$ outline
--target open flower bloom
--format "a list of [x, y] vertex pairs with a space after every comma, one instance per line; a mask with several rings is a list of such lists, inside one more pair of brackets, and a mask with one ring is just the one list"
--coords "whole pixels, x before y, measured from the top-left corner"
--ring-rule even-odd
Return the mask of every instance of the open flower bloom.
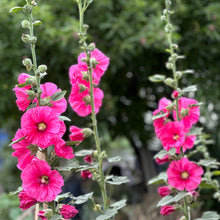
[[171, 186], [178, 189], [178, 190], [182, 190], [191, 191], [197, 188], [199, 185], [201, 181], [201, 176], [203, 173], [203, 169], [199, 166], [193, 162], [189, 161], [188, 158], [184, 157], [178, 161], [172, 161], [169, 166], [168, 171], [167, 169], [168, 182], [170, 185]]
[[[82, 132], [83, 129], [80, 128], [76, 126], [71, 126], [70, 129], [71, 134], [69, 136], [70, 140], [73, 141], [78, 141], [80, 142], [84, 140], [84, 134]], [[80, 143], [76, 144], [76, 145], [80, 145], [78, 144]]]
[[[92, 75], [96, 85], [98, 84], [100, 80], [107, 68], [109, 64], [109, 58], [99, 50], [97, 49], [95, 49], [95, 50], [91, 52], [91, 59], [94, 59], [97, 63], [95, 67], [96, 68], [92, 68]], [[83, 61], [81, 60], [86, 58], [86, 53], [81, 53], [78, 58], [78, 64], [81, 66], [87, 67], [87, 64]]]
[[164, 149], [168, 151], [171, 148], [176, 148], [176, 152], [179, 153], [180, 153], [180, 148], [184, 142], [185, 141], [185, 137], [184, 126], [181, 122], [169, 122], [167, 123], [166, 123], [161, 132], [159, 138], [161, 141], [164, 148]]
[[20, 207], [22, 210], [23, 211], [29, 208], [37, 203], [37, 200], [27, 195], [23, 189], [19, 194], [18, 196], [20, 201], [19, 209]]
[[[31, 143], [25, 139], [22, 140], [18, 142], [13, 144], [12, 147], [15, 151], [12, 154], [13, 157], [17, 157], [18, 158], [18, 162], [17, 167], [21, 170], [23, 170], [26, 166], [28, 164], [31, 162], [34, 156], [30, 154], [32, 153], [31, 152], [27, 147], [31, 145]], [[24, 132], [20, 129], [18, 129], [13, 140], [14, 141], [18, 140], [24, 137], [26, 137], [25, 136]]]
[[62, 177], [59, 173], [59, 172], [55, 170], [51, 170], [51, 168], [47, 163], [46, 161], [39, 160], [38, 158], [34, 158], [31, 162], [31, 163], [27, 165], [23, 171], [22, 170], [21, 176], [22, 182], [23, 180], [22, 186], [27, 195], [35, 199], [40, 202], [51, 201], [55, 200], [56, 196], [61, 192], [61, 188], [64, 184], [63, 178]]
[[168, 215], [172, 213], [176, 210], [176, 207], [174, 206], [162, 206], [160, 212], [161, 215]]
[[24, 132], [26, 136], [28, 141], [32, 143], [33, 145], [37, 145], [41, 147], [41, 148], [45, 148], [49, 146], [50, 144], [50, 140], [55, 136], [60, 135], [60, 130], [61, 124], [59, 118], [58, 118], [56, 113], [54, 110], [47, 106], [42, 106], [44, 107], [38, 107], [27, 110], [24, 114], [21, 119], [21, 127]]
[[65, 219], [69, 219], [75, 217], [77, 215], [78, 211], [74, 206], [68, 205], [62, 205], [62, 208], [60, 209], [60, 213], [63, 217]]
[[[181, 97], [178, 101], [179, 112], [179, 116], [184, 125], [186, 129], [190, 129], [194, 123], [195, 124], [199, 119], [200, 114], [199, 107], [199, 106], [190, 107], [190, 105], [193, 105], [199, 103], [194, 99], [187, 98], [185, 97]], [[177, 119], [176, 115], [176, 111], [173, 111], [173, 116], [175, 120]]]

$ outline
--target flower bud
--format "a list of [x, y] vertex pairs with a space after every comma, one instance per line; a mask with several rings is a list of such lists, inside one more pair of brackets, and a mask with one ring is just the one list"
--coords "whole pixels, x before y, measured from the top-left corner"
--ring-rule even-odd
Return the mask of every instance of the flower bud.
[[37, 37], [33, 36], [31, 39], [31, 44], [36, 44], [37, 40]]
[[177, 98], [179, 94], [178, 91], [174, 90], [176, 91], [173, 91], [172, 96], [173, 98]]
[[170, 33], [171, 32], [173, 27], [172, 24], [167, 24], [165, 27], [165, 31], [166, 33]]
[[99, 62], [97, 62], [97, 60], [95, 58], [91, 58], [90, 61], [92, 67], [95, 68], [96, 66]]
[[26, 90], [26, 91], [28, 94], [28, 99], [32, 101], [34, 100], [36, 96], [34, 91], [30, 90]]
[[45, 73], [47, 70], [47, 66], [45, 65], [40, 65], [38, 68], [39, 73]]
[[79, 84], [79, 88], [80, 88], [79, 92], [81, 93], [85, 91], [86, 90], [86, 86], [83, 84]]
[[169, 7], [171, 5], [171, 1], [170, 0], [166, 0], [166, 5]]
[[169, 86], [174, 87], [175, 87], [175, 82], [172, 78], [169, 78], [165, 79], [164, 83]]
[[182, 108], [180, 112], [181, 117], [183, 118], [189, 115], [189, 110], [191, 109], [186, 109]]
[[26, 67], [27, 66], [32, 65], [32, 60], [30, 58], [26, 58], [22, 60], [23, 65]]
[[90, 25], [84, 24], [83, 27], [83, 31], [86, 32], [88, 30], [89, 26]]
[[21, 23], [22, 28], [27, 29], [29, 29], [30, 25], [29, 21], [25, 20], [24, 19]]
[[83, 76], [82, 79], [88, 81], [89, 81], [89, 76], [87, 72], [85, 71], [83, 71], [81, 72]]
[[36, 1], [33, 0], [31, 3], [31, 5], [36, 6], [37, 6], [37, 5]]
[[84, 97], [83, 100], [85, 102], [86, 106], [89, 105], [91, 105], [91, 99], [90, 95], [88, 95]]
[[26, 5], [23, 7], [23, 11], [28, 14], [30, 14], [32, 10], [32, 7], [30, 5]]
[[86, 138], [90, 136], [93, 132], [90, 128], [85, 128], [83, 129], [82, 129], [81, 133], [83, 133], [83, 137]]
[[172, 69], [173, 68], [173, 64], [171, 62], [167, 62], [166, 65], [167, 70], [168, 69]]
[[98, 155], [98, 151], [94, 151], [93, 154], [94, 157], [98, 158], [99, 154]]
[[106, 152], [104, 151], [102, 151], [101, 156], [102, 160], [103, 159], [107, 158]]
[[162, 15], [161, 18], [162, 21], [166, 21], [167, 19], [165, 15]]
[[53, 210], [51, 209], [46, 209], [45, 212], [44, 216], [48, 218], [49, 219], [51, 219], [53, 215]]
[[178, 45], [176, 44], [172, 44], [172, 48], [176, 50], [177, 48], [178, 50]]
[[31, 38], [30, 35], [26, 34], [22, 34], [22, 37], [21, 38], [24, 43], [30, 43], [31, 42]]
[[182, 76], [182, 72], [181, 71], [177, 71], [176, 74], [177, 79], [180, 79]]
[[95, 43], [90, 43], [92, 44], [89, 44], [88, 48], [90, 52], [94, 51], [96, 47], [95, 48]]
[[96, 213], [97, 212], [101, 210], [101, 205], [97, 204], [96, 204], [93, 209]]

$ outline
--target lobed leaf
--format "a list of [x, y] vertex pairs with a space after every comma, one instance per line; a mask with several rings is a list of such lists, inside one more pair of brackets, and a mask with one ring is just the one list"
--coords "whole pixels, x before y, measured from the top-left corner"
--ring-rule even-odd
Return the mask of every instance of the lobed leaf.
[[148, 185], [154, 184], [165, 183], [166, 183], [167, 179], [167, 173], [166, 172], [162, 172], [157, 176], [148, 181]]
[[9, 12], [12, 13], [13, 13], [23, 10], [23, 7], [16, 6], [16, 7], [11, 8]]
[[158, 158], [161, 159], [165, 156], [168, 155], [172, 156], [175, 155], [176, 151], [176, 149], [174, 148], [172, 148], [168, 151], [167, 151], [164, 149], [160, 150], [154, 157], [154, 158]]
[[56, 199], [54, 200], [59, 203], [61, 200], [72, 197], [72, 194], [70, 192], [66, 192], [68, 193], [65, 193], [57, 195]]
[[151, 82], [163, 82], [165, 80], [165, 76], [160, 74], [157, 74], [150, 76], [149, 79]]
[[194, 219], [197, 220], [219, 220], [220, 219], [220, 215], [216, 212], [212, 211], [206, 211], [208, 212], [204, 212], [201, 218]]
[[121, 158], [120, 156], [116, 156], [116, 157], [107, 158], [108, 162], [113, 163], [118, 162], [122, 159]]
[[88, 156], [86, 155], [90, 155], [95, 151], [93, 150], [82, 150], [77, 152], [76, 151], [75, 155], [81, 157]]
[[76, 197], [72, 197], [72, 198], [74, 201], [74, 203], [80, 205], [78, 204], [83, 204], [84, 203], [93, 197], [93, 192], [91, 193], [87, 193], [87, 194]]
[[216, 159], [203, 159], [198, 162], [199, 165], [208, 167], [211, 166], [217, 166], [215, 165], [219, 166], [220, 164]]
[[106, 182], [113, 185], [118, 185], [129, 182], [129, 181], [128, 177], [124, 176], [114, 176], [110, 179], [112, 180], [107, 180]]
[[64, 90], [62, 91], [58, 91], [54, 93], [51, 97], [52, 101], [57, 101], [63, 98], [64, 98], [64, 97], [66, 93], [66, 91]]

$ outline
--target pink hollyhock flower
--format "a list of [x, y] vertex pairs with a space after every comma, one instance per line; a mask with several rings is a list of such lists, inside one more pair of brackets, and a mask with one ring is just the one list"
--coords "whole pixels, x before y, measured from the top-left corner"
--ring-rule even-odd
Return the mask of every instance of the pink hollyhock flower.
[[178, 190], [182, 190], [191, 191], [197, 188], [199, 185], [201, 181], [201, 175], [203, 174], [203, 170], [201, 167], [194, 163], [190, 161], [185, 157], [178, 161], [174, 161], [170, 163], [168, 170], [167, 169], [168, 182], [171, 186], [178, 189]]
[[161, 159], [157, 158], [156, 159], [156, 163], [160, 165], [170, 161], [170, 157], [171, 156], [167, 155], [162, 158]]
[[78, 211], [74, 206], [68, 205], [62, 205], [62, 208], [60, 209], [60, 213], [63, 217], [65, 219], [69, 219], [75, 217], [77, 215]]
[[[93, 78], [94, 78], [96, 86], [99, 83], [100, 79], [106, 70], [109, 64], [109, 58], [99, 50], [97, 49], [96, 49], [92, 52], [91, 53], [91, 59], [95, 59], [97, 62], [97, 63], [95, 67], [96, 68], [92, 68], [93, 72], [92, 73]], [[78, 63], [79, 65], [87, 67], [87, 64], [81, 59], [86, 58], [86, 53], [81, 53], [78, 58]]]
[[[78, 85], [73, 85], [72, 88], [71, 93], [69, 98], [69, 102], [74, 111], [80, 116], [84, 116], [83, 117], [88, 115], [92, 112], [91, 105], [91, 100], [88, 89], [82, 92], [80, 92], [80, 89]], [[102, 90], [98, 88], [94, 88], [93, 92], [94, 96], [94, 103], [95, 113], [97, 114], [102, 104], [102, 100], [104, 96], [104, 94]], [[87, 85], [86, 87], [88, 88]]]
[[88, 178], [92, 178], [92, 173], [88, 170], [84, 170], [86, 171], [81, 171], [81, 175], [83, 178], [84, 179]]
[[172, 94], [172, 97], [177, 98], [179, 94], [179, 92], [175, 90], [174, 90]]
[[93, 157], [90, 155], [88, 155], [84, 157], [84, 161], [91, 164], [93, 161]]
[[159, 195], [162, 197], [169, 195], [171, 192], [170, 187], [168, 186], [164, 186], [162, 187], [158, 187], [157, 192], [158, 190]]
[[73, 85], [86, 84], [86, 80], [83, 80], [83, 76], [82, 72], [86, 72], [87, 71], [87, 67], [78, 65], [77, 63], [76, 65], [74, 65], [70, 66], [69, 71], [70, 84], [71, 83]]
[[55, 170], [51, 170], [51, 168], [47, 163], [46, 161], [39, 160], [39, 159], [35, 157], [31, 162], [31, 163], [27, 165], [23, 171], [22, 170], [21, 176], [22, 182], [23, 180], [22, 186], [27, 195], [32, 197], [38, 201], [40, 202], [49, 201], [53, 201], [60, 192], [62, 191], [61, 188], [64, 184], [63, 178], [62, 177], [59, 173], [59, 172]]
[[30, 109], [26, 112], [24, 114], [21, 119], [21, 127], [27, 137], [27, 140], [31, 142], [33, 145], [37, 145], [41, 147], [41, 148], [45, 148], [49, 146], [50, 144], [50, 140], [55, 136], [60, 135], [60, 129], [61, 125], [60, 121], [57, 116], [56, 112], [54, 110], [47, 106], [42, 106], [44, 107], [38, 107]]
[[[84, 140], [84, 134], [82, 132], [83, 129], [79, 128], [75, 126], [71, 126], [70, 129], [71, 134], [69, 136], [70, 140], [73, 141], [78, 141], [80, 142]], [[76, 144], [76, 145], [80, 145], [78, 144], [80, 143]]]
[[194, 145], [194, 143], [196, 139], [196, 135], [188, 135], [190, 136], [186, 136], [185, 141], [182, 146], [183, 150], [184, 153], [187, 149], [191, 149]]
[[176, 207], [174, 206], [162, 206], [160, 212], [161, 215], [168, 215], [172, 213], [176, 210]]
[[[18, 80], [19, 84], [23, 84], [27, 81], [25, 80], [31, 77], [31, 75], [25, 73], [22, 73], [18, 76]], [[31, 88], [30, 84], [29, 86], [25, 86], [26, 89], [30, 89]]]
[[[25, 139], [22, 140], [12, 145], [12, 148], [16, 151], [12, 153], [13, 158], [14, 157], [16, 157], [18, 158], [18, 162], [17, 167], [21, 170], [23, 170], [26, 166], [28, 164], [31, 162], [34, 156], [30, 154], [32, 153], [31, 152], [27, 147], [31, 145], [31, 142], [30, 142]], [[13, 140], [14, 141], [18, 140], [24, 137], [26, 137], [25, 136], [24, 132], [20, 129], [18, 129]]]
[[159, 138], [161, 141], [164, 148], [164, 149], [168, 151], [171, 148], [176, 148], [176, 152], [179, 153], [180, 153], [180, 148], [184, 142], [185, 140], [185, 136], [184, 127], [182, 123], [180, 122], [168, 122], [164, 127], [160, 134]]
[[45, 215], [45, 211], [44, 210], [40, 210], [38, 214], [38, 215], [41, 219], [42, 220], [47, 220], [47, 217]]
[[[57, 89], [57, 85], [53, 83], [48, 82], [44, 84], [42, 84], [41, 83], [40, 88], [42, 91], [41, 98], [44, 99], [42, 98], [50, 97], [54, 94], [59, 91], [61, 91], [61, 89]], [[54, 110], [59, 114], [61, 114], [66, 111], [67, 106], [67, 102], [65, 98], [63, 98], [57, 101], [52, 101], [52, 100], [50, 101], [51, 105], [50, 107]]]
[[[196, 123], [199, 119], [200, 114], [199, 107], [200, 106], [190, 107], [190, 105], [197, 104], [198, 102], [194, 99], [187, 98], [183, 97], [182, 97], [178, 100], [179, 110], [179, 116], [184, 125], [186, 129], [190, 129], [192, 125]], [[176, 120], [176, 113], [177, 112], [173, 111], [173, 115], [175, 120]], [[183, 111], [185, 115], [184, 117], [180, 115]]]
[[20, 203], [19, 208], [23, 210], [21, 211], [23, 211], [29, 208], [37, 203], [37, 202], [38, 201], [33, 198], [29, 196], [24, 192], [26, 191], [21, 191], [18, 196], [20, 201]]
[[67, 146], [64, 140], [59, 137], [55, 137], [52, 141], [51, 144], [53, 144], [55, 148], [55, 152], [58, 157], [62, 157], [67, 159], [71, 159], [74, 158], [75, 155], [73, 154], [73, 150], [71, 146]]

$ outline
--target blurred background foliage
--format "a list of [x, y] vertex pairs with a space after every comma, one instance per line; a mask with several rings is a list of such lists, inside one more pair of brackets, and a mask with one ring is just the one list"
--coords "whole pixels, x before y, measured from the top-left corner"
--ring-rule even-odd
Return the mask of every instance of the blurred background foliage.
[[[164, 25], [160, 18], [164, 7], [164, 1], [160, 0], [95, 0], [86, 14], [85, 22], [89, 25], [89, 42], [95, 42], [97, 47], [107, 55], [111, 60], [108, 70], [102, 79], [100, 86], [104, 91], [105, 95], [102, 108], [98, 115], [100, 135], [104, 146], [107, 151], [113, 146], [111, 154], [119, 154], [121, 148], [125, 149], [136, 157], [132, 172], [140, 171], [140, 181], [145, 189], [147, 181], [158, 171], [151, 156], [161, 147], [155, 139], [151, 117], [152, 112], [157, 106], [158, 100], [165, 96], [169, 99], [172, 91], [162, 84], [153, 84], [148, 80], [148, 76], [161, 73], [172, 74], [165, 69], [168, 54], [164, 51], [167, 46]], [[172, 19], [176, 31], [174, 38], [179, 46], [179, 53], [185, 55], [186, 59], [179, 63], [179, 69], [194, 69], [195, 73], [191, 75], [184, 75], [181, 86], [196, 84], [199, 88], [196, 93], [190, 93], [190, 97], [193, 97], [202, 102], [200, 123], [208, 134], [209, 132], [214, 141], [214, 145], [210, 146], [210, 153], [220, 160], [220, 125], [219, 121], [220, 111], [220, 61], [220, 0], [193, 0], [174, 0], [173, 8], [175, 12]], [[74, 1], [52, 0], [37, 0], [38, 6], [35, 11], [35, 20], [41, 20], [44, 24], [34, 29], [38, 39], [36, 51], [37, 51], [38, 64], [46, 64], [48, 68], [48, 74], [43, 82], [50, 81], [56, 83], [61, 88], [67, 90], [69, 96], [70, 86], [68, 76], [69, 66], [76, 63], [79, 50], [77, 33], [78, 29], [78, 9]], [[26, 17], [21, 13], [10, 14], [9, 9], [15, 6], [21, 6], [25, 5], [25, 0], [0, 0], [0, 118], [0, 127], [9, 134], [11, 140], [20, 124], [20, 117], [23, 113], [18, 111], [15, 101], [15, 96], [12, 90], [17, 81], [18, 74], [25, 71], [22, 65], [22, 58], [31, 56], [29, 48], [21, 42], [20, 37], [23, 32], [19, 23]], [[1, 152], [1, 157], [4, 158], [4, 163], [1, 167], [0, 179], [6, 192], [13, 190], [20, 184], [19, 173], [16, 167], [16, 159], [11, 157], [12, 150], [6, 146]], [[69, 107], [66, 114], [72, 119], [72, 123], [78, 126], [84, 126], [89, 120], [77, 116]]]

